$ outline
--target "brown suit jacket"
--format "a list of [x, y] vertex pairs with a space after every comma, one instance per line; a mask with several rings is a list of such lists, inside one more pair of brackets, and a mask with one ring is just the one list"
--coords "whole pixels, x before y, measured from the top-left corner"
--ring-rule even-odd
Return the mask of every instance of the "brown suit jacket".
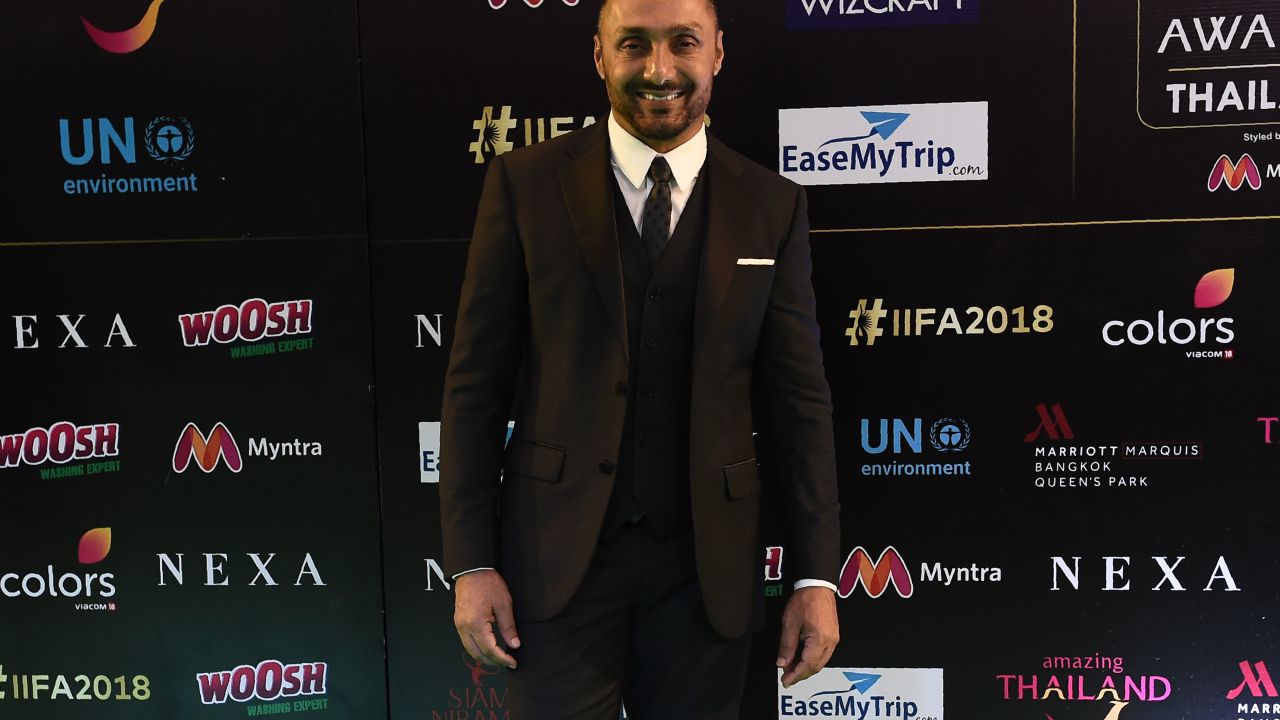
[[[623, 429], [629, 364], [622, 278], [611, 187], [607, 122], [493, 159], [486, 178], [465, 275], [444, 392], [440, 489], [446, 570], [453, 573], [477, 567], [496, 567], [509, 585], [518, 618], [547, 619], [563, 609], [582, 580], [596, 546], [611, 492]], [[709, 620], [724, 637], [738, 637], [749, 631], [763, 566], [759, 527], [762, 478], [775, 483], [784, 503], [789, 575], [835, 581], [839, 563], [839, 527], [830, 397], [823, 370], [814, 305], [806, 203], [802, 189], [708, 137], [707, 213], [695, 308], [688, 472], [698, 575]], [[753, 436], [756, 411], [768, 414], [771, 467], [758, 467]], [[514, 435], [503, 452], [507, 420], [515, 419]], [[776, 264], [739, 264], [739, 258], [772, 259]]]

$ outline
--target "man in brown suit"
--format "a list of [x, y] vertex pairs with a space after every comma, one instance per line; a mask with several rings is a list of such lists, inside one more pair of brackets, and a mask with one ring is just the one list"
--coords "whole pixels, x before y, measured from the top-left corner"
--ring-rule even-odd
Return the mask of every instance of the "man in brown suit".
[[[711, 0], [605, 0], [593, 53], [612, 106], [609, 121], [494, 159], [486, 179], [464, 282], [444, 395], [441, 494], [446, 568], [457, 577], [455, 623], [464, 647], [479, 661], [508, 666], [512, 716], [522, 720], [615, 719], [622, 699], [633, 718], [737, 718], [750, 635], [762, 622], [761, 489], [781, 498], [787, 533], [787, 566], [799, 579], [784, 612], [778, 662], [787, 686], [823, 668], [839, 638], [833, 590], [839, 563], [839, 527], [829, 390], [823, 373], [813, 296], [805, 196], [800, 188], [732, 151], [707, 134], [703, 120], [725, 47]], [[503, 441], [509, 418], [516, 428], [504, 452]], [[765, 464], [757, 462], [757, 429]]]

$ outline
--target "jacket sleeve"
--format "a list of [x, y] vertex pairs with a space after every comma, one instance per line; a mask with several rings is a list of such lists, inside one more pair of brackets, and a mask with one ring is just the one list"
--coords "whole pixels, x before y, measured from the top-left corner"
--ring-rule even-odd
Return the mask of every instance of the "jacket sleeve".
[[497, 567], [497, 516], [504, 442], [528, 327], [528, 278], [503, 157], [494, 158], [486, 175], [467, 261], [444, 390], [441, 421], [440, 503], [446, 572], [453, 574], [479, 567]]
[[775, 276], [758, 345], [756, 371], [763, 391], [772, 444], [773, 472], [785, 502], [789, 576], [836, 582], [839, 568], [840, 528], [830, 392], [823, 367], [813, 287], [806, 197], [802, 187], [797, 189], [792, 221], [775, 263]]

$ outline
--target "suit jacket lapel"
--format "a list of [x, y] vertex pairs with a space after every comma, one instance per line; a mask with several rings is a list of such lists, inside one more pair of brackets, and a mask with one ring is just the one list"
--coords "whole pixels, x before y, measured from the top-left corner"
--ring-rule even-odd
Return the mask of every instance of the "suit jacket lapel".
[[563, 195], [586, 263], [592, 275], [607, 317], [626, 358], [628, 345], [620, 254], [610, 183], [615, 182], [609, 165], [606, 123], [601, 121], [591, 128], [581, 131], [581, 141], [568, 150], [575, 160], [560, 172]]
[[722, 150], [722, 145], [714, 137], [708, 136], [707, 179], [707, 215], [695, 305], [693, 344], [695, 365], [703, 342], [717, 317], [735, 270], [737, 253], [749, 232], [747, 222], [748, 214], [742, 204], [747, 195], [741, 188], [743, 166], [737, 158]]

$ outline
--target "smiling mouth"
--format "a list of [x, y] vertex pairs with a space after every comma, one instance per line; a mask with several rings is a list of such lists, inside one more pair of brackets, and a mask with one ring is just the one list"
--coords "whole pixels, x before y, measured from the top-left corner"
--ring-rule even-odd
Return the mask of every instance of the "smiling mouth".
[[684, 95], [684, 91], [672, 91], [664, 93], [653, 93], [642, 91], [637, 93], [638, 96], [644, 99], [652, 101], [671, 101], [679, 98]]

